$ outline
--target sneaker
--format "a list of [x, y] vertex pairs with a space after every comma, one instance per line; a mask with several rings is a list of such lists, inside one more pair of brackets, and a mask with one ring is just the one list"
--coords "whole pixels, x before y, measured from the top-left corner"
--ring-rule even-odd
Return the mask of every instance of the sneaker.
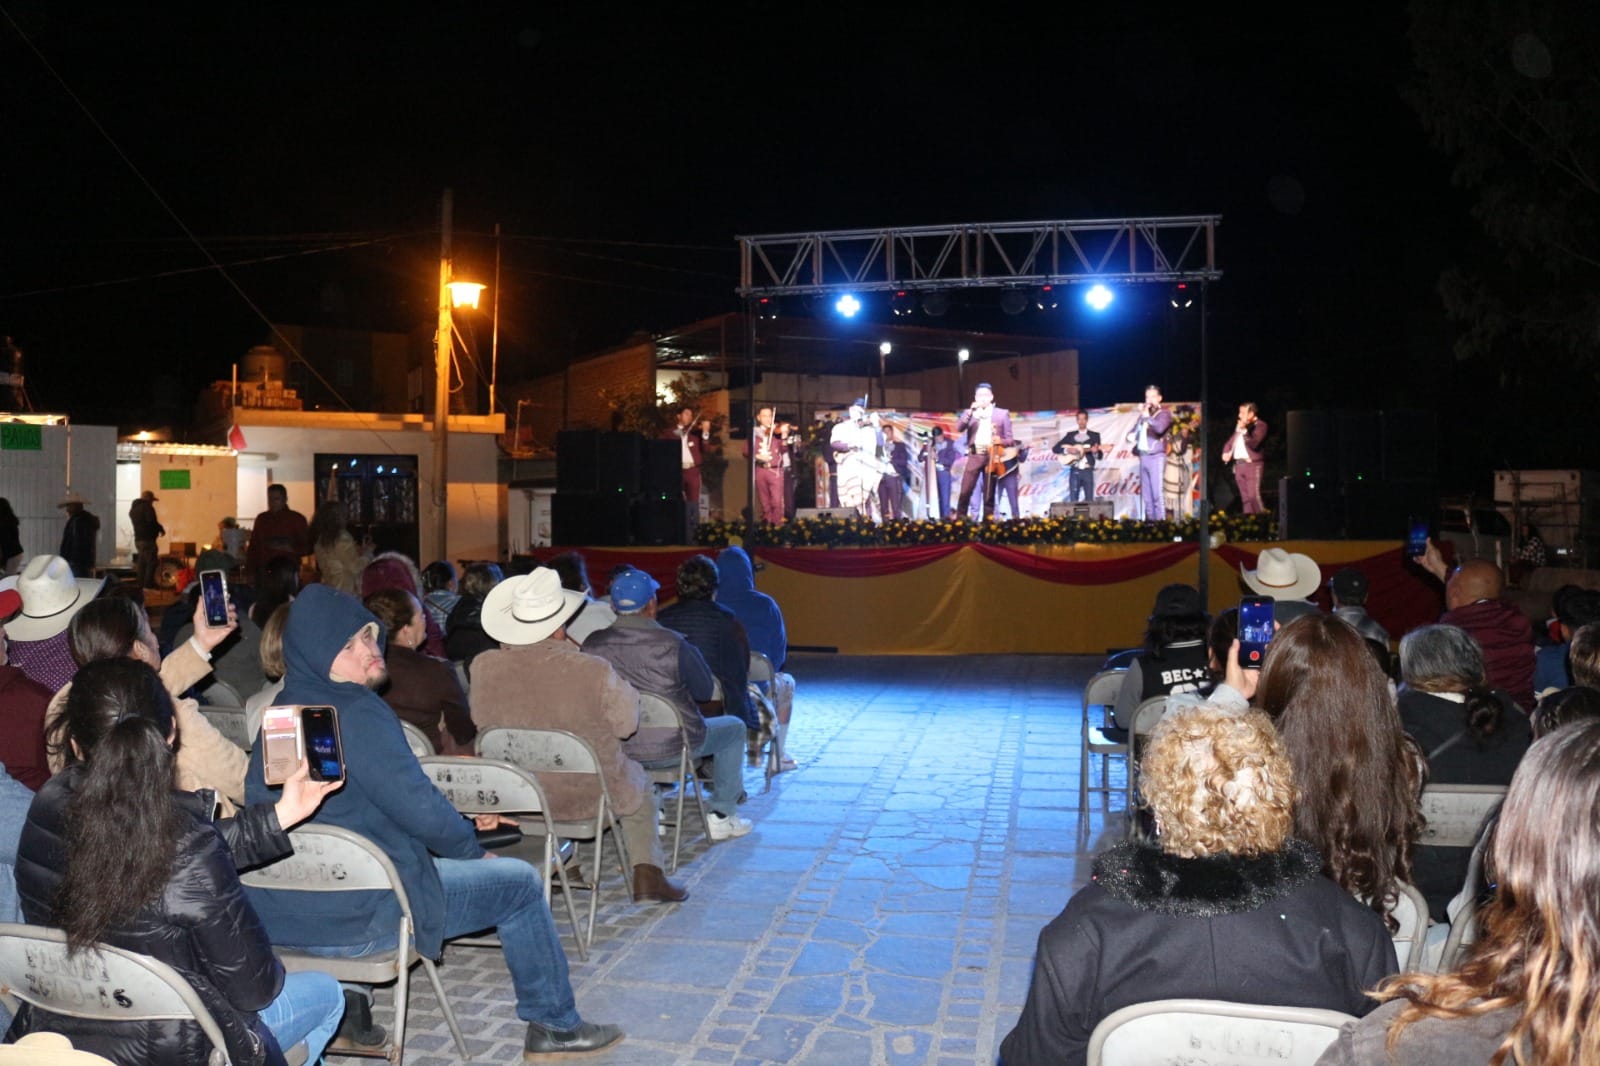
[[709, 812], [707, 822], [708, 835], [711, 841], [718, 842], [746, 835], [753, 829], [753, 821], [736, 815], [730, 816], [714, 812]]

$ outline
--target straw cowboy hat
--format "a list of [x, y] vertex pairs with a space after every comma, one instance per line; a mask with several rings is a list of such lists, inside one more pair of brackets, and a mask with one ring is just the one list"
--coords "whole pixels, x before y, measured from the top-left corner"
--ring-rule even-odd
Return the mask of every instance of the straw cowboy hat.
[[77, 611], [99, 595], [105, 583], [105, 578], [74, 578], [70, 565], [63, 558], [53, 555], [39, 555], [31, 559], [20, 574], [0, 581], [0, 589], [15, 588], [22, 600], [22, 612], [6, 624], [7, 636], [13, 640], [23, 642], [49, 639], [64, 631]]
[[539, 567], [527, 574], [508, 578], [492, 588], [485, 598], [481, 614], [481, 625], [487, 635], [503, 644], [518, 645], [531, 644], [544, 639], [563, 626], [587, 599], [582, 593], [564, 589], [555, 570]]
[[73, 504], [86, 506], [90, 502], [76, 491], [68, 491], [57, 506], [59, 508], [63, 508]]
[[1311, 557], [1274, 547], [1263, 550], [1258, 557], [1257, 569], [1250, 571], [1240, 564], [1241, 576], [1246, 585], [1260, 595], [1273, 597], [1278, 600], [1296, 600], [1305, 599], [1317, 591], [1322, 581], [1320, 567]]

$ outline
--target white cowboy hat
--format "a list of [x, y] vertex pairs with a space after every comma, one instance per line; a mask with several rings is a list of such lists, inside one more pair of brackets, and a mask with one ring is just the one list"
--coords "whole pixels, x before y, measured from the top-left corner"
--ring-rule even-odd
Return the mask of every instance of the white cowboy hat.
[[481, 625], [487, 635], [503, 644], [518, 645], [531, 644], [544, 639], [563, 626], [587, 599], [582, 593], [564, 589], [555, 570], [539, 566], [527, 574], [508, 578], [492, 588], [485, 598], [481, 614]]
[[30, 560], [20, 574], [0, 581], [0, 589], [16, 587], [23, 604], [21, 612], [5, 626], [9, 639], [21, 642], [45, 640], [64, 632], [76, 612], [99, 595], [105, 583], [105, 578], [75, 578], [66, 559], [53, 555], [39, 555]]
[[1320, 568], [1312, 558], [1303, 554], [1286, 552], [1283, 548], [1264, 549], [1259, 555], [1257, 569], [1253, 571], [1245, 569], [1244, 564], [1240, 564], [1241, 576], [1246, 585], [1260, 595], [1273, 597], [1277, 600], [1302, 600], [1315, 593], [1322, 581]]
[[60, 508], [68, 506], [72, 504], [87, 505], [89, 501], [78, 492], [69, 490], [57, 507]]

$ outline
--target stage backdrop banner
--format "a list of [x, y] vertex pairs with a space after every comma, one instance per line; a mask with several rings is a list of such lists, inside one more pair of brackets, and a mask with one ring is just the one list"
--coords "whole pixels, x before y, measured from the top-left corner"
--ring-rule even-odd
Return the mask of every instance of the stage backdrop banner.
[[[1010, 412], [1013, 434], [1026, 455], [1019, 467], [1019, 505], [1021, 517], [1046, 516], [1051, 503], [1068, 499], [1070, 474], [1067, 457], [1054, 454], [1052, 448], [1068, 434], [1076, 431], [1076, 411], [1014, 411]], [[1099, 433], [1105, 451], [1095, 468], [1094, 495], [1112, 504], [1114, 518], [1139, 518], [1139, 459], [1128, 440], [1137, 423], [1141, 404], [1123, 404], [1112, 407], [1087, 409], [1090, 429]], [[937, 512], [937, 492], [923, 492], [932, 459], [924, 453], [935, 425], [952, 437], [960, 413], [879, 411], [878, 416], [884, 428], [893, 427], [898, 438], [911, 443], [911, 484], [906, 517], [927, 518]], [[1168, 477], [1184, 486], [1175, 518], [1192, 517], [1198, 496], [1199, 454], [1197, 448], [1200, 407], [1193, 403], [1170, 403], [1163, 406], [1174, 414], [1174, 429], [1169, 432]], [[967, 459], [961, 459], [952, 471], [952, 508]], [[816, 412], [819, 419], [838, 419], [838, 411]], [[826, 485], [826, 464], [820, 464], [818, 486]], [[1002, 492], [998, 508], [1003, 516], [1010, 508]], [[981, 483], [974, 497], [974, 509], [982, 496]]]

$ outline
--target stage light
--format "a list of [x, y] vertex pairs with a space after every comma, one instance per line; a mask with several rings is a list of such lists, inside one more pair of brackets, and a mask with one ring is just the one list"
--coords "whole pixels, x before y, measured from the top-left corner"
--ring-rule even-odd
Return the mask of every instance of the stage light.
[[860, 300], [852, 294], [846, 293], [838, 298], [834, 305], [835, 311], [845, 318], [852, 318], [863, 308]]
[[1186, 309], [1194, 305], [1196, 294], [1196, 290], [1190, 287], [1187, 283], [1179, 282], [1174, 285], [1170, 295], [1170, 303], [1173, 309]]
[[755, 305], [756, 316], [758, 320], [776, 320], [779, 316], [779, 300], [775, 297], [764, 297], [757, 298]]
[[1053, 310], [1059, 306], [1059, 298], [1056, 289], [1050, 285], [1043, 285], [1036, 288], [1034, 295], [1034, 301], [1037, 308], [1042, 311]]
[[1003, 289], [1000, 301], [1000, 308], [1006, 315], [1018, 315], [1027, 307], [1027, 298], [1023, 291], [1015, 288]]
[[893, 314], [897, 317], [908, 317], [914, 314], [916, 309], [916, 298], [906, 290], [899, 290], [894, 293], [891, 300], [891, 307]]
[[878, 349], [880, 356], [888, 356], [892, 351], [892, 344], [888, 341], [884, 341], [879, 344]]
[[1087, 305], [1097, 312], [1103, 312], [1115, 299], [1114, 293], [1108, 288], [1101, 284], [1094, 284], [1085, 294], [1084, 298]]
[[937, 291], [924, 294], [921, 302], [923, 313], [929, 317], [936, 318], [944, 316], [947, 312], [949, 307], [949, 298], [947, 293]]

